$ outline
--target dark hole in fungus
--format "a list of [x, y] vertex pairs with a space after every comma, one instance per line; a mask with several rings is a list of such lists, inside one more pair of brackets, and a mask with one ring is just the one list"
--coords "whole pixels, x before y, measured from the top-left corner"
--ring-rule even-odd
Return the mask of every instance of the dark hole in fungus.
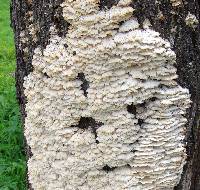
[[147, 102], [144, 102], [136, 105], [139, 107], [145, 107], [146, 103]]
[[100, 0], [99, 5], [100, 10], [106, 9], [110, 9], [113, 5], [118, 5], [116, 4], [120, 1], [118, 0], [108, 0], [110, 1], [106, 0]]
[[133, 153], [137, 152], [137, 150], [133, 149], [130, 151]]
[[77, 79], [81, 80], [82, 82], [81, 86], [81, 90], [83, 90], [85, 98], [86, 96], [87, 98], [87, 90], [89, 87], [89, 83], [86, 79], [84, 73], [78, 73]]
[[[119, 21], [119, 26], [121, 26], [124, 22], [125, 21], [121, 21], [120, 23]], [[128, 74], [130, 75], [129, 71]]]
[[44, 74], [45, 77], [50, 78], [46, 72]]
[[107, 165], [106, 165], [101, 169], [107, 172], [113, 171], [116, 167], [111, 167]]
[[[126, 21], [121, 21], [120, 23], [119, 21], [118, 28], [115, 29], [119, 29], [119, 27], [121, 27], [124, 23]], [[131, 76], [129, 72], [127, 73], [130, 77]]]
[[97, 134], [96, 130], [104, 124], [101, 122], [97, 122], [91, 117], [81, 117], [79, 121], [78, 125], [74, 126], [71, 127], [77, 127], [82, 129], [86, 129], [91, 128], [93, 133], [94, 133], [97, 145], [99, 142], [97, 139]]
[[75, 56], [76, 55], [76, 51], [73, 51], [73, 55]]
[[127, 106], [127, 110], [128, 112], [133, 114], [136, 115], [137, 106], [138, 107], [145, 107], [147, 102], [152, 102], [157, 100], [157, 98], [156, 97], [152, 97], [147, 100], [139, 104], [135, 105], [132, 104]]
[[138, 119], [138, 124], [141, 126], [144, 122], [144, 120], [142, 119]]
[[157, 98], [155, 97], [153, 97], [148, 100], [152, 102], [157, 100]]
[[138, 143], [139, 141], [139, 139], [138, 139], [133, 143]]
[[164, 84], [160, 84], [159, 83], [158, 88], [164, 88], [166, 86]]
[[68, 48], [68, 45], [66, 44], [63, 45], [65, 46], [63, 47]]
[[127, 105], [127, 111], [132, 114], [136, 115], [136, 106], [132, 104], [131, 105]]
[[[103, 171], [107, 172], [107, 173], [112, 171], [116, 169], [117, 168], [119, 167], [111, 167], [107, 165], [105, 165], [102, 169]], [[127, 164], [123, 166], [118, 166], [121, 167], [127, 167], [131, 168], [132, 167], [128, 164]]]

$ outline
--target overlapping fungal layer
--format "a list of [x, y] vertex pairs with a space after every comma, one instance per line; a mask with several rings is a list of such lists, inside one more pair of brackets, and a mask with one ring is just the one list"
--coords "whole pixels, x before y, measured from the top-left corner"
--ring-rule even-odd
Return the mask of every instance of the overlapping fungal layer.
[[[184, 136], [184, 126], [186, 122], [184, 115], [190, 103], [188, 90], [179, 86], [175, 81], [177, 77], [175, 66], [175, 54], [170, 48], [170, 44], [159, 36], [159, 34], [151, 29], [140, 29], [137, 20], [132, 17], [133, 9], [128, 6], [129, 1], [123, 0], [109, 10], [99, 10], [97, 0], [68, 0], [63, 3], [63, 16], [71, 25], [65, 39], [52, 34], [51, 41], [42, 54], [39, 48], [35, 51], [33, 62], [34, 70], [25, 80], [24, 87], [28, 102], [26, 106], [27, 117], [25, 123], [25, 134], [32, 151], [33, 155], [28, 162], [29, 178], [34, 190], [104, 190], [171, 190], [179, 181], [186, 156], [183, 142]], [[92, 124], [85, 126], [81, 123], [90, 120]], [[91, 126], [96, 122], [98, 127]]]

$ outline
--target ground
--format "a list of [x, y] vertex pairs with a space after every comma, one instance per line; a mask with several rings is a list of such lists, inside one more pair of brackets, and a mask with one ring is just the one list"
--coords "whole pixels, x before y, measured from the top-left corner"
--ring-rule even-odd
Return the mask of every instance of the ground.
[[10, 27], [9, 4], [9, 0], [0, 0], [0, 190], [26, 190], [25, 182], [26, 168], [25, 154], [23, 150], [23, 136], [20, 119], [19, 111], [19, 107], [16, 100], [15, 77], [14, 78], [15, 64], [15, 56], [13, 36], [12, 30]]

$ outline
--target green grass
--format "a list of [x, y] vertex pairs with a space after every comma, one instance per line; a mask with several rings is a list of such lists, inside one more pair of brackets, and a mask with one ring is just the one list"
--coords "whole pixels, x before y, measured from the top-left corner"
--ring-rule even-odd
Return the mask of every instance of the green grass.
[[15, 71], [15, 56], [13, 36], [12, 30], [10, 27], [9, 4], [9, 0], [0, 0], [0, 190], [25, 190], [26, 188], [25, 182], [26, 164], [24, 152], [23, 147], [23, 137], [21, 125], [20, 120], [19, 107], [16, 100], [16, 94], [14, 73]]

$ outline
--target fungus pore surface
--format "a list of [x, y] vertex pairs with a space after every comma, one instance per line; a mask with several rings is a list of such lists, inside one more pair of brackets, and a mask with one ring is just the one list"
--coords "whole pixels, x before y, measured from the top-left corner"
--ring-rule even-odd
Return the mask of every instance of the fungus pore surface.
[[122, 0], [108, 9], [100, 10], [99, 0], [67, 0], [62, 3], [64, 19], [70, 24], [67, 37], [59, 37], [55, 29], [51, 27], [52, 33], [49, 44], [43, 52], [39, 47], [35, 50], [33, 61], [34, 71], [25, 78], [24, 86], [27, 99], [26, 109], [27, 115], [25, 122], [25, 136], [33, 154], [28, 161], [28, 169], [29, 179], [34, 190], [172, 190], [180, 179], [186, 157], [184, 142], [184, 135], [186, 119], [184, 115], [190, 104], [190, 98], [188, 90], [179, 86], [175, 80], [177, 77], [176, 70], [174, 66], [176, 59], [175, 53], [171, 50], [169, 42], [161, 38], [158, 33], [147, 26], [140, 28], [136, 18], [132, 16], [133, 8], [129, 6], [130, 0]]

